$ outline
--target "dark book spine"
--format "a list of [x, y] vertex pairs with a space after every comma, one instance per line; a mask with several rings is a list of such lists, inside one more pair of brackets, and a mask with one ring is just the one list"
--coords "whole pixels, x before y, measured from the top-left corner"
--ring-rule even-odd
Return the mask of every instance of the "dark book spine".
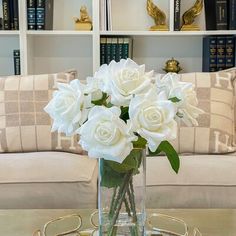
[[102, 37], [100, 40], [100, 63], [101, 65], [106, 64], [106, 38]]
[[14, 13], [14, 4], [13, 0], [9, 0], [9, 4], [10, 12], [9, 16], [10, 18], [10, 29], [13, 30], [14, 28], [14, 21], [13, 17]]
[[36, 29], [39, 30], [44, 30], [45, 28], [45, 0], [37, 0], [36, 7]]
[[181, 0], [174, 0], [174, 29], [175, 31], [179, 31], [181, 27], [181, 22], [180, 17], [181, 19], [180, 12]]
[[226, 65], [226, 38], [224, 36], [220, 36], [218, 37], [217, 38], [217, 69], [218, 71], [223, 70], [225, 69]]
[[129, 53], [130, 49], [130, 39], [128, 38], [124, 38], [123, 49], [122, 58], [125, 59], [129, 58], [130, 57]]
[[227, 15], [228, 9], [227, 4], [227, 0], [216, 0], [216, 29], [219, 30], [227, 30], [228, 26], [228, 19], [227, 17], [228, 13]]
[[117, 49], [118, 39], [116, 38], [112, 38], [111, 47], [111, 60], [117, 61], [116, 60], [116, 55]]
[[53, 30], [53, 21], [54, 5], [54, 0], [45, 0], [45, 30]]
[[15, 50], [13, 51], [14, 63], [14, 73], [15, 75], [19, 75], [21, 74], [20, 61], [20, 50]]
[[206, 29], [207, 30], [216, 30], [216, 10], [215, 12], [216, 6], [216, 0], [204, 0], [205, 15]]
[[35, 30], [36, 28], [36, 0], [27, 0], [27, 10], [28, 26], [28, 30]]
[[123, 37], [119, 37], [118, 40], [118, 42], [116, 50], [117, 50], [116, 53], [116, 61], [119, 62], [122, 58], [122, 53], [124, 40]]
[[3, 19], [4, 18], [0, 17], [0, 30], [3, 30]]
[[111, 38], [107, 38], [106, 49], [106, 63], [109, 64], [110, 63], [112, 59], [111, 58], [111, 45], [112, 45], [111, 41], [112, 39]]
[[236, 0], [228, 0], [228, 24], [229, 30], [236, 30]]
[[10, 4], [9, 0], [2, 0], [3, 12], [3, 27], [5, 30], [9, 30], [11, 29], [10, 22], [10, 6], [9, 2]]
[[13, 29], [15, 30], [19, 30], [19, 13], [18, 0], [13, 0]]
[[210, 37], [204, 37], [203, 40], [203, 50], [202, 67], [202, 71], [205, 72], [212, 72], [217, 71], [217, 41], [216, 37], [208, 36]]
[[235, 66], [235, 37], [233, 36], [227, 36], [226, 39], [226, 68], [230, 68]]

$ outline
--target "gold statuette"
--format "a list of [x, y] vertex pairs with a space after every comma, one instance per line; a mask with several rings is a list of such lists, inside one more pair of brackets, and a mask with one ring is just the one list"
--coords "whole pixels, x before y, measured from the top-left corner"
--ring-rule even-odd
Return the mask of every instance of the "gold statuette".
[[194, 24], [193, 24], [195, 19], [201, 12], [203, 8], [203, 0], [196, 0], [195, 4], [189, 10], [184, 13], [182, 18], [183, 20], [183, 25], [181, 29], [183, 31], [199, 31], [200, 29], [198, 25]]
[[174, 73], [178, 73], [183, 69], [179, 66], [179, 62], [173, 58], [167, 61], [166, 62], [165, 68], [163, 68], [164, 71], [168, 73], [169, 72]]
[[92, 30], [92, 21], [88, 14], [86, 6], [82, 6], [80, 9], [80, 18], [74, 17], [75, 24], [76, 28], [76, 30]]
[[153, 31], [168, 31], [168, 27], [166, 23], [166, 16], [164, 12], [154, 4], [152, 0], [147, 0], [147, 11], [150, 16], [154, 19], [155, 23], [155, 25], [149, 28], [151, 29], [148, 30]]

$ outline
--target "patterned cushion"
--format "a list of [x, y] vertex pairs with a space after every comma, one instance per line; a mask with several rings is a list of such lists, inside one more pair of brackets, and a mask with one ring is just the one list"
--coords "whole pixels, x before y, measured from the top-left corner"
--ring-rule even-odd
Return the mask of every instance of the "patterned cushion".
[[198, 107], [204, 110], [205, 114], [201, 115], [198, 120], [200, 126], [196, 127], [187, 127], [181, 121], [179, 125], [178, 138], [173, 143], [176, 149], [180, 153], [221, 153], [226, 153], [236, 151], [235, 140], [235, 125], [234, 114], [235, 108], [234, 103], [235, 97], [234, 84], [236, 76], [236, 67], [229, 70], [213, 73], [190, 73], [180, 74], [181, 81], [190, 82], [194, 83], [199, 103]]
[[51, 150], [72, 152], [77, 153], [84, 153], [78, 143], [78, 136], [66, 137], [62, 134], [56, 133], [58, 132], [51, 133], [51, 124], [52, 122], [49, 116], [43, 109], [51, 99], [53, 91], [57, 88], [57, 82], [68, 82], [76, 78], [76, 72], [73, 71], [64, 73], [26, 76], [21, 77], [17, 76], [4, 77], [0, 78], [0, 152], [18, 152], [41, 151], [47, 151]]

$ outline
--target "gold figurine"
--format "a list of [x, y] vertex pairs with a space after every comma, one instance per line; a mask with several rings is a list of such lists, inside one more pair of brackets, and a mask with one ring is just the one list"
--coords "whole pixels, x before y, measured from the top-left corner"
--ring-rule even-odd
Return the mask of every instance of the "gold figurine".
[[203, 0], [196, 0], [195, 4], [189, 10], [184, 13], [182, 18], [183, 20], [183, 25], [181, 29], [183, 31], [199, 31], [200, 29], [198, 25], [194, 24], [193, 24], [195, 19], [201, 12], [203, 8]]
[[76, 26], [76, 30], [92, 30], [92, 21], [88, 14], [86, 6], [81, 6], [80, 11], [80, 18], [74, 17], [75, 24]]
[[166, 23], [166, 16], [164, 12], [154, 4], [152, 0], [147, 0], [147, 11], [150, 16], [154, 19], [155, 23], [155, 25], [149, 28], [151, 29], [148, 30], [153, 31], [167, 31], [168, 29], [168, 27]]
[[172, 59], [166, 61], [165, 69], [164, 67], [163, 70], [168, 73], [169, 72], [175, 73], [179, 73], [182, 69], [179, 65], [179, 62], [172, 57]]

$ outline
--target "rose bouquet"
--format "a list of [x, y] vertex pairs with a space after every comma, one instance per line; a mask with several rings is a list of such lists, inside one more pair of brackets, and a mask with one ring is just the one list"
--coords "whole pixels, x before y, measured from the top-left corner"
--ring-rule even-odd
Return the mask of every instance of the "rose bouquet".
[[[161, 78], [152, 72], [146, 72], [144, 64], [140, 66], [130, 59], [118, 62], [112, 61], [109, 65], [103, 64], [93, 77], [89, 77], [86, 84], [82, 84], [78, 79], [66, 84], [58, 84], [58, 91], [54, 91], [53, 98], [45, 108], [53, 120], [52, 131], [62, 132], [68, 135], [79, 134], [81, 147], [88, 152], [88, 156], [92, 158], [99, 158], [100, 171], [100, 191], [99, 195], [100, 217], [100, 233], [111, 236], [118, 235], [130, 235], [135, 236], [142, 235], [144, 230], [145, 213], [139, 216], [134, 183], [134, 178], [141, 173], [145, 174], [145, 166], [141, 169], [145, 159], [142, 151], [148, 148], [153, 154], [165, 153], [174, 171], [179, 172], [179, 156], [169, 142], [177, 137], [177, 119], [181, 119], [188, 125], [197, 125], [197, 118], [202, 112], [197, 106], [197, 100], [193, 84], [180, 81], [177, 74], [168, 74]], [[129, 233], [125, 233], [117, 229], [125, 222], [121, 221], [125, 216]], [[101, 189], [106, 189], [111, 192], [102, 196]], [[106, 199], [107, 206], [101, 203], [102, 199]], [[142, 201], [144, 203], [144, 195]]]

